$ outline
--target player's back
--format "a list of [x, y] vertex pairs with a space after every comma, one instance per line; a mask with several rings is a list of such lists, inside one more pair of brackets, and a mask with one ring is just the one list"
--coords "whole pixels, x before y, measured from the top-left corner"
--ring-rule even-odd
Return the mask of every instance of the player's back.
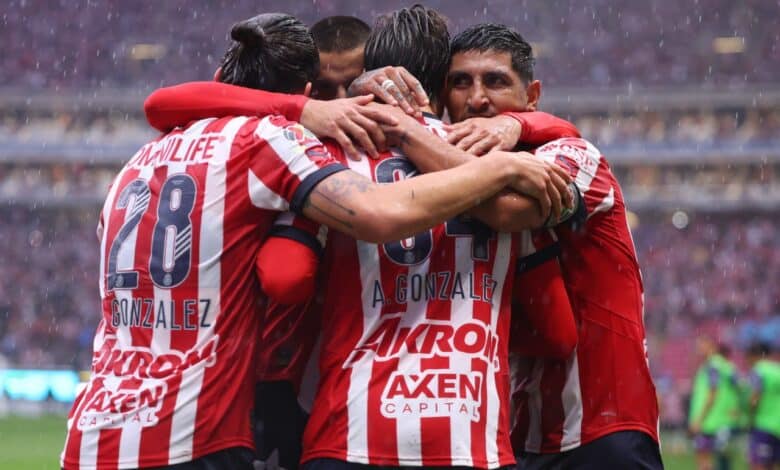
[[172, 132], [142, 147], [127, 163], [112, 184], [101, 214], [100, 283], [102, 317], [95, 339], [91, 381], [74, 403], [68, 422], [69, 431], [62, 462], [64, 467], [136, 468], [140, 466], [166, 466], [232, 447], [253, 447], [249, 421], [253, 392], [253, 363], [260, 318], [255, 310], [262, 297], [253, 271], [254, 256], [279, 210], [298, 209], [318, 178], [333, 170], [318, 171], [334, 163], [320, 143], [301, 127], [279, 118], [228, 117], [202, 120]]
[[555, 162], [569, 170], [582, 196], [581, 204], [586, 220], [577, 231], [570, 226], [559, 226], [547, 236], [537, 238], [559, 243], [561, 270], [578, 327], [578, 342], [576, 350], [568, 360], [528, 358], [519, 363], [526, 380], [516, 397], [521, 397], [513, 440], [516, 448], [534, 452], [556, 452], [568, 450], [612, 432], [622, 430], [641, 430], [657, 439], [656, 429], [658, 414], [654, 388], [647, 364], [645, 340], [642, 279], [626, 215], [626, 210], [620, 187], [603, 155], [591, 144], [583, 139], [566, 138], [551, 142], [536, 150], [536, 155], [550, 162]]
[[[380, 465], [497, 467], [514, 463], [508, 439], [508, 384], [503, 379], [507, 369], [504, 358], [506, 343], [497, 339], [508, 331], [509, 295], [503, 284], [510, 280], [514, 246], [510, 234], [496, 234], [482, 224], [458, 218], [402, 241], [380, 245], [358, 241], [331, 231], [325, 256], [323, 334], [320, 355], [320, 384], [305, 434], [303, 461], [325, 458]], [[396, 149], [375, 160], [344, 161], [351, 169], [383, 184], [416, 175], [414, 164]], [[426, 119], [430, 131], [444, 136], [438, 120]]]

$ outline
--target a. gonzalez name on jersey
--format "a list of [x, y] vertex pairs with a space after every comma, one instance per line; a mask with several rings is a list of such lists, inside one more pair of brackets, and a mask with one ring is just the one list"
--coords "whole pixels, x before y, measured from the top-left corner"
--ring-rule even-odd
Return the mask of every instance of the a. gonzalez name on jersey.
[[492, 305], [493, 297], [497, 283], [490, 274], [476, 275], [472, 272], [466, 273], [447, 271], [425, 273], [399, 274], [395, 276], [394, 291], [389, 299], [384, 291], [380, 280], [375, 279], [373, 285], [372, 309], [378, 305], [393, 304], [403, 305], [410, 301], [414, 302], [436, 300], [472, 300], [476, 302], [484, 302]]

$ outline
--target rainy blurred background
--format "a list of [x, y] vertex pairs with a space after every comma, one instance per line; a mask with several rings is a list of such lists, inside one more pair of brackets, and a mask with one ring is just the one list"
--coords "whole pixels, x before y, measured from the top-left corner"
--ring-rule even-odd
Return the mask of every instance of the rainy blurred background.
[[[731, 346], [744, 372], [743, 348], [755, 340], [780, 342], [780, 209], [780, 3], [776, 0], [586, 0], [580, 1], [440, 0], [424, 2], [449, 17], [452, 33], [476, 22], [494, 21], [511, 24], [532, 42], [537, 58], [536, 76], [544, 83], [542, 109], [572, 120], [608, 157], [624, 189], [644, 277], [649, 356], [661, 403], [664, 450], [671, 468], [688, 468], [689, 444], [683, 433], [693, 374], [698, 364], [694, 338], [704, 335]], [[99, 317], [96, 227], [98, 210], [114, 173], [138, 146], [154, 135], [142, 116], [141, 101], [154, 88], [188, 80], [209, 79], [227, 42], [226, 33], [231, 22], [265, 11], [288, 11], [310, 24], [325, 16], [350, 13], [371, 23], [374, 16], [410, 2], [353, 0], [153, 1], [17, 0], [2, 2], [0, 36], [0, 248], [0, 468], [54, 468], [65, 430], [62, 418], [80, 374], [89, 368], [92, 336]], [[13, 448], [30, 449], [31, 445], [45, 457], [37, 467], [14, 458]]]

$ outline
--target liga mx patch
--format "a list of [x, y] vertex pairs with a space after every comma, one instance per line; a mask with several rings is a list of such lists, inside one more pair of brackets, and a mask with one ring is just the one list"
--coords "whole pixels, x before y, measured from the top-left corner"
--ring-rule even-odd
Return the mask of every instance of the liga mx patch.
[[289, 141], [297, 143], [306, 147], [313, 145], [319, 145], [320, 143], [319, 139], [309, 130], [298, 124], [293, 124], [286, 127], [283, 131], [284, 137]]
[[284, 128], [283, 133], [284, 137], [288, 140], [303, 147], [305, 154], [312, 160], [332, 158], [330, 154], [317, 137], [310, 131], [299, 124], [293, 124]]

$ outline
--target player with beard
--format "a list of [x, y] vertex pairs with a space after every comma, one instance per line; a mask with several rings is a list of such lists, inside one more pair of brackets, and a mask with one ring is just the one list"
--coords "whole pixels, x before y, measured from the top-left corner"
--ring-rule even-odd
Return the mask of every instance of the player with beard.
[[[525, 235], [533, 240], [518, 267], [520, 279], [533, 278], [533, 268], [551, 257], [558, 257], [577, 326], [577, 347], [568, 357], [560, 359], [565, 350], [546, 347], [544, 341], [534, 342], [527, 332], [542, 331], [541, 337], [555, 333], [543, 319], [551, 313], [548, 307], [532, 302], [512, 319], [523, 323], [514, 328], [513, 348], [523, 356], [514, 365], [518, 382], [513, 394], [516, 410], [516, 421], [512, 436], [521, 469], [565, 468], [662, 468], [657, 435], [658, 413], [655, 390], [648, 370], [643, 315], [642, 280], [619, 186], [604, 156], [585, 139], [565, 138], [534, 149], [537, 157], [567, 168], [580, 191], [585, 218], [580, 228], [566, 225]], [[486, 24], [469, 27], [453, 39], [451, 67], [448, 78], [447, 109], [455, 124], [451, 133], [453, 141], [474, 151], [492, 147], [478, 143], [486, 140], [514, 146], [512, 139], [496, 130], [488, 119], [502, 112], [535, 110], [541, 94], [541, 83], [533, 78], [533, 57], [530, 45], [515, 31], [502, 25]], [[447, 164], [432, 157], [425, 169], [432, 172], [468, 161], [454, 155]], [[527, 296], [522, 280], [514, 292], [521, 297]], [[476, 129], [483, 129], [482, 138], [467, 141]]]
[[[251, 408], [252, 365], [260, 319], [254, 310], [262, 297], [250, 265], [277, 212], [289, 208], [358, 237], [380, 242], [407, 236], [464, 211], [508, 185], [529, 191], [527, 171], [535, 165], [501, 152], [466, 168], [381, 187], [336, 163], [325, 147], [302, 127], [277, 116], [262, 119], [238, 116], [199, 120], [144, 145], [121, 170], [110, 190], [100, 218], [102, 319], [96, 334], [91, 380], [73, 403], [61, 465], [65, 468], [252, 468], [247, 455], [252, 446], [247, 410]], [[288, 15], [268, 14], [239, 23], [230, 31], [234, 41], [224, 58], [220, 80], [236, 85], [299, 93], [309, 88], [317, 67], [317, 51], [304, 25]], [[422, 126], [406, 125], [404, 137], [416, 150], [432, 143]], [[366, 207], [383, 199], [381, 207]]]

